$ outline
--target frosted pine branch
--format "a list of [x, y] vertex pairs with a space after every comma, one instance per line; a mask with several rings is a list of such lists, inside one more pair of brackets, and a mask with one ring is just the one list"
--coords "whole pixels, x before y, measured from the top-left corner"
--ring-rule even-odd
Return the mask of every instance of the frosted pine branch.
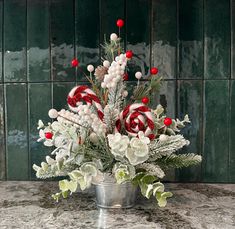
[[108, 104], [109, 106], [115, 108], [113, 109], [117, 109], [120, 110], [120, 106], [122, 101], [123, 96], [123, 92], [125, 87], [122, 81], [120, 81], [117, 85], [116, 87], [112, 88], [109, 89], [108, 100]]
[[115, 127], [116, 120], [118, 119], [118, 115], [119, 113], [117, 109], [114, 109], [112, 108], [108, 105], [107, 105], [104, 110], [104, 123], [105, 123], [109, 133], [113, 133], [113, 131]]
[[137, 165], [137, 167], [135, 168], [143, 169], [147, 171], [149, 175], [151, 175], [155, 176], [159, 178], [163, 178], [165, 175], [164, 171], [157, 165], [155, 165], [148, 163], [145, 163]]
[[157, 160], [156, 163], [161, 166], [162, 166], [165, 168], [180, 168], [187, 167], [198, 164], [201, 162], [202, 158], [200, 155], [192, 154], [194, 153], [190, 153], [188, 154], [178, 154], [180, 155], [173, 154], [169, 156], [163, 157]]
[[181, 135], [171, 135], [173, 136], [168, 136], [166, 141], [161, 141], [158, 139], [157, 139], [150, 144], [150, 156], [151, 154], [149, 161], [154, 161], [157, 159], [162, 157], [163, 156], [167, 156], [182, 148], [186, 145], [189, 145], [190, 142], [187, 140]]

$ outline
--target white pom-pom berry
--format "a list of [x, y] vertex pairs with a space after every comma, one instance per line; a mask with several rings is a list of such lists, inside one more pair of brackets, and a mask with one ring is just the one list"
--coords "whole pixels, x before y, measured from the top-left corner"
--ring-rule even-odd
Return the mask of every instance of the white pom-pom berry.
[[124, 91], [123, 91], [122, 95], [123, 97], [127, 97], [128, 95], [128, 91], [126, 90]]
[[118, 37], [116, 33], [112, 33], [110, 36], [110, 40], [115, 41], [119, 38]]
[[53, 119], [57, 118], [58, 117], [58, 113], [56, 109], [50, 109], [48, 113], [48, 116]]
[[87, 69], [90, 73], [94, 71], [94, 66], [93, 65], [89, 65], [88, 64]]
[[142, 77], [142, 73], [140, 72], [136, 72], [135, 75], [136, 79], [138, 79], [138, 80]]
[[107, 60], [106, 59], [103, 63], [103, 66], [107, 68], [109, 68], [110, 64], [111, 63]]
[[162, 134], [159, 136], [159, 140], [162, 141], [167, 141], [168, 137], [168, 135]]

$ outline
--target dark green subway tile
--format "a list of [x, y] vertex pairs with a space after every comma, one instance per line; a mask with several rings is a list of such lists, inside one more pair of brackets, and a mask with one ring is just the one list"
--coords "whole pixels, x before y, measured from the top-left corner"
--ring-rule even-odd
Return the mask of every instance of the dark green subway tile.
[[208, 182], [228, 182], [228, 165], [229, 151], [228, 147], [229, 131], [229, 125], [228, 121], [229, 113], [229, 82], [225, 80], [221, 80], [217, 81], [210, 80], [205, 82], [205, 90], [204, 115], [204, 140], [203, 161], [202, 165], [203, 177], [203, 181]]
[[75, 82], [59, 82], [57, 83], [53, 83], [53, 108], [59, 110], [67, 108], [67, 96], [71, 89], [75, 86]]
[[135, 72], [141, 71], [144, 76], [148, 75], [149, 71], [150, 63], [150, 16], [151, 12], [150, 5], [150, 1], [148, 0], [145, 1], [141, 0], [127, 0], [126, 3], [126, 24], [125, 22], [126, 30], [126, 41], [127, 45], [126, 50], [132, 50], [134, 54], [133, 58], [129, 61], [128, 65], [129, 71], [129, 80], [135, 80]]
[[75, 11], [76, 23], [76, 49], [77, 57], [80, 62], [80, 67], [77, 73], [77, 81], [84, 81], [85, 78], [83, 73], [88, 74], [86, 67], [89, 63], [95, 65], [99, 64], [100, 58], [99, 54], [100, 38], [99, 7], [99, 0], [87, 0], [85, 1], [81, 0], [77, 0], [75, 5], [76, 5]]
[[163, 81], [161, 87], [159, 91], [151, 95], [150, 99], [151, 107], [155, 109], [159, 103], [160, 104], [164, 107], [167, 116], [174, 118], [175, 116], [175, 88], [176, 84], [174, 80], [169, 80], [167, 81]]
[[229, 127], [230, 133], [230, 147], [229, 166], [230, 182], [235, 182], [235, 133], [235, 124], [234, 126], [235, 120], [235, 105], [234, 107], [235, 101], [235, 81], [233, 80], [231, 81], [230, 82], [231, 86], [230, 103], [230, 124], [229, 122], [230, 129]]
[[31, 179], [35, 179], [35, 172], [32, 168], [32, 165], [35, 164], [40, 165], [41, 161], [45, 161], [45, 156], [49, 154], [50, 151], [52, 151], [52, 148], [44, 146], [42, 142], [36, 142], [39, 137], [39, 131], [37, 128], [38, 120], [41, 119], [46, 125], [50, 120], [49, 116], [48, 118], [48, 112], [50, 108], [51, 110], [51, 83], [32, 83], [34, 84], [29, 84], [28, 92], [29, 110], [28, 122], [29, 126], [29, 159], [30, 157], [29, 166], [29, 171], [30, 177]]
[[[186, 126], [181, 132], [185, 137], [187, 139], [190, 141], [190, 145], [182, 149], [180, 153], [191, 153], [202, 154], [202, 118], [203, 120], [202, 114], [202, 110], [203, 106], [202, 101], [202, 81], [196, 80], [192, 81], [188, 80], [180, 80], [178, 83], [178, 90], [177, 94], [178, 98], [178, 102], [177, 107], [178, 115], [177, 115], [179, 119], [183, 120], [184, 115], [188, 114], [191, 121], [191, 123], [186, 125]], [[200, 165], [178, 170], [177, 171], [177, 176], [179, 181], [200, 181], [201, 177], [201, 163]]]
[[65, 81], [75, 81], [76, 77], [75, 73], [75, 69], [71, 67], [71, 61], [74, 57], [75, 54], [74, 51], [74, 7], [73, 0], [51, 0], [50, 5], [50, 21], [51, 35], [50, 33], [51, 39], [51, 59], [52, 63], [51, 63], [53, 78], [54, 80]]
[[3, 30], [3, 11], [4, 13], [3, 8], [3, 1], [0, 1], [0, 26], [1, 24], [0, 29], [0, 82], [4, 81], [3, 80], [3, 76], [2, 72], [3, 68], [2, 64], [3, 52], [2, 40]]
[[22, 83], [5, 84], [5, 92], [6, 122], [6, 140], [7, 178], [9, 180], [26, 180], [29, 178], [28, 171], [29, 173], [28, 152], [28, 144], [27, 137], [28, 139], [27, 128], [27, 91], [26, 84]]
[[49, 5], [48, 1], [34, 0], [30, 0], [27, 4], [27, 41], [28, 69], [28, 81], [46, 81], [50, 80], [50, 61], [49, 38]]
[[5, 128], [4, 117], [4, 99], [3, 90], [4, 92], [3, 84], [0, 84], [0, 180], [4, 180], [6, 177], [6, 166], [5, 162], [6, 157], [5, 152], [5, 136], [4, 132]]
[[153, 20], [152, 25], [152, 58], [153, 60], [152, 65], [158, 67], [159, 71], [159, 75], [167, 79], [171, 79], [176, 78], [177, 60], [176, 62], [177, 44], [177, 1], [173, 0], [161, 0], [157, 1], [152, 1]]
[[231, 13], [232, 11], [231, 20], [232, 26], [231, 24], [232, 32], [231, 30], [232, 35], [231, 46], [231, 50], [232, 56], [231, 54], [232, 59], [231, 62], [232, 60], [231, 77], [231, 78], [235, 79], [235, 0], [233, 0], [231, 1], [232, 5], [229, 7], [232, 7], [231, 10], [232, 8]]
[[[116, 24], [117, 19], [123, 19], [125, 23], [125, 0], [118, 0], [120, 1], [112, 0], [101, 0], [100, 7], [102, 10], [100, 11], [101, 17], [101, 43], [102, 43], [104, 39], [104, 35], [106, 35], [106, 37], [109, 41], [110, 35], [111, 33], [115, 33], [119, 35], [119, 30]], [[125, 40], [125, 30], [126, 26], [124, 26], [121, 30], [121, 34], [120, 34], [122, 39]]]
[[205, 62], [204, 60], [205, 66], [205, 79], [227, 79], [230, 75], [230, 15], [230, 0], [223, 0], [225, 1], [217, 0], [205, 0], [204, 7], [205, 5], [204, 14], [205, 48], [204, 55]]
[[179, 48], [179, 78], [203, 78], [203, 0], [190, 0], [192, 1], [184, 0], [179, 0], [179, 41], [180, 39]]
[[26, 28], [26, 0], [8, 0], [4, 2], [4, 60], [4, 79], [6, 82], [13, 81], [26, 81], [26, 45], [27, 41]]

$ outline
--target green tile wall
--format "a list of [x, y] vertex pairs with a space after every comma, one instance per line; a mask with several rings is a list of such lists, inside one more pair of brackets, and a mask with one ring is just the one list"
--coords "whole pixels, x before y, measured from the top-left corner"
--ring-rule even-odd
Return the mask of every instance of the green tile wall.
[[182, 118], [185, 113], [189, 114], [193, 122], [183, 132], [191, 142], [190, 146], [179, 153], [187, 151], [203, 154], [203, 163], [199, 166], [181, 170], [171, 171], [167, 179], [171, 181], [196, 182], [235, 182], [235, 82], [235, 56], [234, 52], [235, 42], [235, 0], [88, 0], [0, 0], [0, 154], [0, 180], [34, 180], [35, 176], [31, 168], [33, 163], [39, 163], [48, 152], [47, 148], [36, 142], [38, 131], [36, 130], [38, 118], [48, 121], [47, 111], [52, 107], [59, 109], [66, 106], [66, 96], [70, 89], [78, 83], [83, 84], [87, 82], [81, 71], [71, 68], [70, 60], [76, 57], [79, 59], [81, 68], [85, 69], [86, 65], [99, 63], [102, 54], [99, 44], [113, 32], [119, 33], [116, 23], [117, 18], [125, 19], [125, 25], [120, 32], [126, 49], [132, 49], [135, 55], [129, 69], [130, 80], [128, 84], [129, 90], [135, 82], [134, 74], [138, 69], [148, 76], [150, 67], [155, 66], [159, 68], [159, 75], [163, 76], [165, 80], [160, 91], [151, 97], [153, 104], [161, 103], [166, 109], [169, 116]]

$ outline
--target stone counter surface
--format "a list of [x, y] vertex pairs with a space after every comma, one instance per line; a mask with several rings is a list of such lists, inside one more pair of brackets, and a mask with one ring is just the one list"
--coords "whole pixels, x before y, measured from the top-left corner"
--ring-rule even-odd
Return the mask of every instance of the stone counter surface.
[[131, 209], [120, 210], [109, 210], [99, 209], [96, 207], [93, 189], [87, 192], [76, 193], [67, 200], [63, 200], [56, 204], [50, 196], [51, 194], [57, 192], [57, 182], [9, 182], [0, 182], [0, 229], [22, 228], [25, 229], [44, 228], [61, 229], [65, 228], [88, 229], [101, 228], [116, 229], [156, 229], [187, 228], [230, 229], [235, 228], [235, 184], [166, 184], [166, 189], [171, 191], [175, 194], [169, 201], [167, 207], [163, 208], [159, 208], [153, 199], [147, 200], [141, 197], [139, 198], [135, 207]]

